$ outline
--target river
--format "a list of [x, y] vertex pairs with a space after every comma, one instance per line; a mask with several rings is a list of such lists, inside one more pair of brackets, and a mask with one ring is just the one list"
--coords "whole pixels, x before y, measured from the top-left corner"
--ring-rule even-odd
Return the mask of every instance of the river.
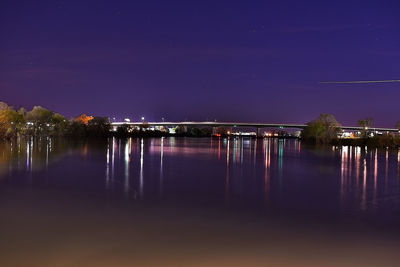
[[365, 266], [391, 265], [400, 259], [397, 252], [400, 247], [400, 151], [372, 149], [361, 147], [306, 146], [296, 139], [202, 138], [170, 138], [120, 139], [112, 138], [102, 141], [72, 141], [43, 138], [0, 143], [0, 266], [240, 266], [263, 266], [267, 264], [278, 264], [292, 266], [353, 266], [359, 264]]

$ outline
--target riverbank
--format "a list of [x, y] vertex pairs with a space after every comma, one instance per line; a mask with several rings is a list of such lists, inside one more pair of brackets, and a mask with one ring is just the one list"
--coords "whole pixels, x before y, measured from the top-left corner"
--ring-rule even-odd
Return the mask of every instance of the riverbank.
[[367, 138], [337, 139], [332, 140], [331, 144], [333, 145], [342, 146], [366, 146], [372, 148], [390, 148], [395, 149], [400, 148], [400, 136], [388, 135], [383, 135], [381, 136], [369, 137]]

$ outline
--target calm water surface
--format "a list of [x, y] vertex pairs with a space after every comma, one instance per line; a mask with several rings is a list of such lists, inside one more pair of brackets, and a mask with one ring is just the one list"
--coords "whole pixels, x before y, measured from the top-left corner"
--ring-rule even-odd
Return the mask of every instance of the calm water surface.
[[[264, 139], [157, 138], [153, 139], [110, 139], [105, 142], [68, 142], [64, 140], [34, 139], [0, 144], [0, 211], [3, 215], [0, 223], [3, 239], [0, 243], [0, 249], [5, 252], [3, 259], [9, 265], [25, 263], [13, 249], [17, 249], [33, 263], [43, 266], [56, 263], [61, 266], [80, 265], [131, 265], [133, 258], [138, 264], [178, 266], [178, 261], [184, 266], [219, 265], [223, 262], [257, 266], [265, 261], [301, 265], [312, 265], [315, 257], [315, 243], [329, 241], [325, 256], [350, 262], [346, 254], [336, 252], [341, 246], [355, 240], [360, 246], [353, 253], [371, 253], [378, 258], [371, 259], [365, 257], [367, 264], [378, 265], [395, 259], [390, 251], [398, 249], [398, 226], [400, 222], [400, 151], [368, 149], [361, 147], [307, 147], [297, 140]], [[393, 242], [386, 246], [382, 253], [390, 253], [379, 258], [381, 252], [375, 247], [363, 247], [366, 243], [373, 245], [376, 239]], [[289, 242], [303, 259], [282, 256]], [[311, 255], [298, 248], [309, 247]], [[305, 247], [303, 240], [309, 240]], [[275, 241], [270, 244], [272, 235]]]

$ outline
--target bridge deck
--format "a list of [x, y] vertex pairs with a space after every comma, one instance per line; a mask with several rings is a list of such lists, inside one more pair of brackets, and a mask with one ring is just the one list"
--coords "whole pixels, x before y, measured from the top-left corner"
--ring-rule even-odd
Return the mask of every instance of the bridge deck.
[[[110, 123], [114, 126], [127, 125], [137, 126], [141, 126], [145, 124], [151, 126], [180, 126], [217, 127], [225, 126], [226, 127], [238, 127], [261, 128], [279, 128], [300, 129], [304, 129], [306, 126], [306, 124], [290, 124], [282, 123], [284, 124], [270, 123], [260, 123], [238, 122], [198, 122], [193, 121], [189, 122], [144, 122], [146, 123], [140, 122], [114, 122]], [[399, 130], [394, 128], [384, 128], [379, 127], [375, 128], [369, 128], [373, 131], [388, 132], [399, 132]], [[344, 130], [355, 131], [360, 131], [364, 129], [358, 126], [342, 126], [341, 128]]]

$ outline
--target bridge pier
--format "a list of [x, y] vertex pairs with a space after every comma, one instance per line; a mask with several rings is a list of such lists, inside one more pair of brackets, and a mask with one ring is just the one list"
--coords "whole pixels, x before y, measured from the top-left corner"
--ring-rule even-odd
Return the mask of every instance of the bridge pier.
[[264, 128], [257, 127], [256, 130], [256, 137], [258, 138], [262, 138], [263, 137], [262, 134], [262, 129]]
[[217, 127], [212, 127], [212, 135], [214, 136], [218, 133], [217, 129], [219, 128]]

